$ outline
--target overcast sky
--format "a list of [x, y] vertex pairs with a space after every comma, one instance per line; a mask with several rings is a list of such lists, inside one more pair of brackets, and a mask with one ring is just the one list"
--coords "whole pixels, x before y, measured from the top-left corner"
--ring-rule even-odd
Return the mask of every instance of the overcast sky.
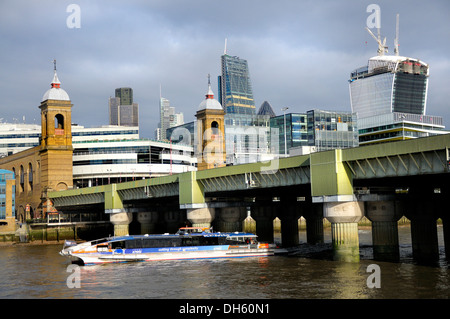
[[[8, 122], [16, 121], [40, 124], [39, 106], [43, 95], [50, 86], [53, 74], [53, 59], [57, 60], [58, 77], [73, 102], [72, 122], [88, 127], [108, 125], [108, 99], [117, 87], [133, 87], [135, 102], [139, 103], [141, 137], [153, 138], [159, 119], [159, 94], [168, 99], [178, 112], [183, 112], [186, 122], [192, 121], [198, 106], [205, 97], [207, 90], [207, 75], [211, 74], [213, 91], [217, 94], [217, 77], [220, 73], [220, 57], [223, 53], [226, 37], [228, 53], [247, 60], [257, 109], [266, 99], [278, 114], [282, 114], [281, 108], [287, 106], [291, 112], [305, 112], [313, 108], [350, 111], [348, 80], [351, 70], [366, 64], [369, 58], [376, 55], [377, 45], [365, 29], [367, 19], [371, 13], [366, 12], [368, 4], [378, 4], [381, 9], [381, 33], [388, 38], [389, 54], [393, 53], [396, 14], [400, 13], [400, 55], [421, 59], [430, 65], [430, 75], [427, 114], [442, 116], [446, 127], [450, 129], [450, 0], [412, 1], [351, 0], [346, 1], [250, 0], [152, 0], [118, 1], [46, 0], [36, 1], [0, 0], [0, 118]], [[77, 4], [80, 9], [80, 27], [69, 28], [67, 21], [75, 11], [66, 12], [70, 4]]]

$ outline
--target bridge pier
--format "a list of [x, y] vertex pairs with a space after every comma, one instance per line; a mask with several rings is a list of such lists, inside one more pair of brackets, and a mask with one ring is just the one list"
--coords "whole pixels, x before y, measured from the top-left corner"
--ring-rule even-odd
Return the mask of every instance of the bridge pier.
[[211, 224], [215, 217], [215, 208], [211, 207], [203, 207], [199, 208], [193, 208], [187, 209], [187, 218], [191, 223], [193, 227], [205, 227], [210, 228]]
[[372, 223], [372, 239], [374, 258], [376, 260], [396, 261], [399, 260], [399, 250], [398, 227], [397, 223], [401, 216], [397, 201], [368, 201], [366, 204], [366, 216]]
[[298, 220], [301, 216], [299, 204], [296, 199], [292, 198], [283, 198], [282, 196], [281, 200], [280, 205], [277, 210], [277, 216], [281, 221], [281, 242], [283, 247], [291, 247], [299, 245]]
[[168, 210], [162, 210], [159, 214], [159, 215], [163, 214], [164, 226], [166, 232], [171, 234], [176, 233], [186, 220], [185, 212], [182, 210], [178, 209], [170, 209]]
[[216, 219], [217, 230], [221, 232], [229, 232], [242, 231], [242, 223], [246, 216], [246, 207], [223, 207], [215, 210], [217, 214]]
[[147, 212], [138, 212], [137, 215], [137, 220], [140, 224], [140, 230], [141, 234], [151, 234], [155, 232], [155, 227], [158, 220], [158, 213], [155, 211], [149, 211]]
[[323, 203], [314, 203], [307, 206], [304, 210], [303, 216], [306, 221], [306, 226], [307, 244], [315, 244], [324, 243], [323, 210]]
[[120, 213], [111, 213], [110, 216], [110, 220], [111, 222], [114, 226], [114, 236], [124, 236], [129, 235], [129, 225], [132, 221], [133, 217], [132, 213], [122, 212], [118, 212]]
[[358, 221], [364, 216], [364, 207], [363, 202], [351, 201], [349, 202], [325, 202], [323, 207], [324, 211], [324, 217], [330, 221], [332, 233], [333, 257], [334, 260], [354, 262], [358, 262], [360, 258], [359, 253]]
[[407, 210], [407, 216], [411, 221], [411, 235], [413, 254], [413, 258], [422, 261], [434, 261], [439, 259], [439, 254], [437, 230], [437, 223], [436, 225], [437, 218], [435, 214], [435, 207], [432, 201], [410, 201]]
[[258, 241], [262, 242], [266, 242], [273, 243], [274, 241], [274, 232], [273, 221], [275, 217], [275, 207], [272, 206], [272, 202], [267, 202], [267, 205], [262, 204], [262, 205], [253, 206], [251, 209], [251, 216], [255, 219], [256, 223], [256, 234], [258, 237]]

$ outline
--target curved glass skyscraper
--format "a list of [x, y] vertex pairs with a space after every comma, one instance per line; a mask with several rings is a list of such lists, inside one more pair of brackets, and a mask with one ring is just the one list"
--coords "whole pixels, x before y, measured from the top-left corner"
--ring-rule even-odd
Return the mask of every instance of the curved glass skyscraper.
[[441, 116], [426, 116], [429, 68], [428, 64], [416, 59], [400, 56], [380, 55], [369, 59], [368, 65], [357, 69], [352, 72], [349, 79], [350, 99], [352, 111], [357, 114], [360, 145], [421, 137], [444, 133]]
[[350, 90], [352, 111], [358, 113], [358, 117], [360, 118], [392, 112], [400, 112], [425, 115], [429, 70], [428, 65], [421, 61], [414, 59], [398, 56], [378, 56], [370, 59], [367, 67], [360, 68], [351, 73], [350, 80]]

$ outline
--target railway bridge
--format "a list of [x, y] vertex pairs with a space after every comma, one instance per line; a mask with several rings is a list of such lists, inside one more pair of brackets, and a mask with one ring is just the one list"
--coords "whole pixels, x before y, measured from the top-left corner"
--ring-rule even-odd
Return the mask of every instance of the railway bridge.
[[380, 260], [396, 260], [399, 256], [397, 221], [404, 215], [411, 221], [413, 256], [419, 259], [435, 259], [439, 256], [436, 221], [439, 217], [443, 221], [446, 253], [450, 258], [450, 209], [447, 201], [450, 196], [450, 134], [431, 137], [320, 152], [262, 162], [223, 167], [116, 184], [54, 192], [48, 194], [57, 209], [65, 213], [99, 211], [108, 215], [116, 235], [128, 234], [132, 220], [139, 222], [141, 233], [151, 233], [163, 225], [165, 231], [171, 232], [187, 222], [195, 226], [213, 226], [220, 231], [240, 231], [248, 209], [256, 222], [256, 232], [261, 241], [273, 241], [273, 220], [276, 216], [281, 220], [282, 246], [294, 246], [299, 244], [298, 229], [298, 219], [302, 216], [306, 219], [308, 243], [323, 243], [323, 217], [331, 222], [334, 258], [338, 260], [359, 260], [359, 244], [357, 224], [364, 215], [372, 222], [372, 230], [374, 257]]

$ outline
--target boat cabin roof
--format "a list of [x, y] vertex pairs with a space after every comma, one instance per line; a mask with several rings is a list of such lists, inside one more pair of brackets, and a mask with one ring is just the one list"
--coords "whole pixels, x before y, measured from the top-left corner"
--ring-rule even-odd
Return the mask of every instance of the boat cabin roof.
[[183, 227], [175, 234], [167, 234], [169, 233], [161, 234], [130, 235], [104, 238], [92, 241], [91, 240], [91, 245], [95, 245], [108, 242], [113, 242], [118, 241], [138, 239], [148, 239], [171, 238], [183, 236], [193, 236], [216, 237], [237, 237], [254, 238], [258, 237], [253, 233], [241, 232], [211, 232], [211, 228], [201, 227]]

